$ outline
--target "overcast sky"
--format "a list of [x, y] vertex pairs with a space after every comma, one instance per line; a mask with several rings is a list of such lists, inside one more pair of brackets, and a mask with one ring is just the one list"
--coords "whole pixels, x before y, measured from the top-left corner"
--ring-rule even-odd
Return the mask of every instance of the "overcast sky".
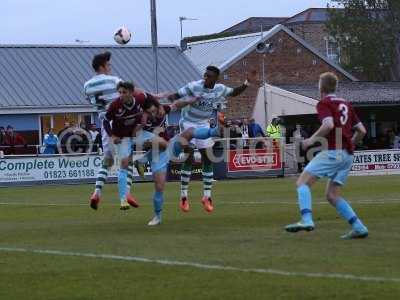
[[[147, 44], [151, 42], [150, 31], [150, 0], [23, 0], [1, 0], [0, 19], [0, 44], [53, 44], [74, 43], [75, 39], [87, 40], [91, 42], [108, 44], [113, 43], [113, 31], [121, 25], [125, 25], [132, 31], [134, 44]], [[184, 0], [157, 0], [158, 34], [160, 44], [178, 44], [180, 39], [179, 16], [198, 18], [199, 20], [184, 23], [184, 36], [198, 35], [218, 32], [252, 16], [273, 17], [284, 17], [291, 16], [310, 7], [326, 7], [328, 0], [204, 0], [200, 1]]]

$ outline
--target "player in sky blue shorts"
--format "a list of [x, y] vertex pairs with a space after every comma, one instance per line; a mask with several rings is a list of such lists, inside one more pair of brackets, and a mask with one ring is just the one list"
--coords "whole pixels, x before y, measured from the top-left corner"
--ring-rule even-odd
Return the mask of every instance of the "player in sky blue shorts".
[[317, 106], [318, 116], [322, 124], [312, 137], [303, 141], [302, 146], [305, 150], [319, 141], [322, 145], [323, 150], [313, 158], [304, 170], [297, 181], [297, 186], [298, 200], [301, 216], [301, 222], [288, 225], [284, 228], [289, 232], [297, 232], [302, 230], [309, 231], [314, 230], [314, 223], [312, 217], [312, 197], [310, 187], [320, 178], [325, 177], [329, 178], [326, 190], [326, 197], [330, 204], [335, 207], [339, 215], [349, 223], [352, 227], [351, 231], [341, 237], [344, 239], [363, 238], [368, 237], [368, 230], [361, 221], [353, 210], [349, 203], [340, 195], [341, 188], [345, 183], [352, 166], [353, 158], [354, 145], [361, 142], [366, 133], [366, 130], [349, 102], [334, 95], [338, 82], [337, 76], [332, 73], [325, 73], [320, 76], [319, 85], [321, 96], [321, 100]]

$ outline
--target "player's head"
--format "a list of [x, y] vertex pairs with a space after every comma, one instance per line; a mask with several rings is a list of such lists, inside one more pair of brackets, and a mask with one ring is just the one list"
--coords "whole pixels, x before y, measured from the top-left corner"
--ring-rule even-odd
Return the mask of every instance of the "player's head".
[[205, 85], [207, 87], [213, 88], [219, 77], [220, 73], [220, 69], [214, 66], [208, 66], [204, 75]]
[[92, 66], [96, 73], [103, 74], [110, 74], [111, 72], [111, 62], [110, 64], [111, 57], [111, 53], [107, 51], [102, 53], [101, 53], [94, 56], [92, 62]]
[[121, 98], [124, 102], [128, 102], [132, 100], [133, 94], [135, 87], [133, 83], [129, 81], [120, 81], [117, 86], [117, 90], [119, 93]]
[[327, 95], [335, 92], [337, 88], [338, 84], [338, 78], [335, 74], [330, 72], [327, 72], [320, 75], [319, 84], [319, 90], [321, 94]]
[[0, 133], [4, 134], [5, 132], [5, 128], [2, 126], [0, 126]]
[[149, 114], [153, 117], [155, 117], [159, 115], [159, 109], [160, 105], [159, 102], [154, 99], [150, 98], [146, 100], [143, 105], [143, 109]]

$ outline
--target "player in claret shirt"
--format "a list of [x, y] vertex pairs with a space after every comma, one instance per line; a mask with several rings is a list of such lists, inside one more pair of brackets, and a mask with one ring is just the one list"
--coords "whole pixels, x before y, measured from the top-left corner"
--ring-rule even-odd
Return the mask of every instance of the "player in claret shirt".
[[312, 217], [312, 197], [310, 188], [316, 182], [318, 178], [325, 177], [329, 178], [326, 190], [326, 197], [330, 204], [335, 207], [339, 215], [347, 221], [351, 226], [352, 230], [340, 238], [344, 239], [363, 238], [368, 237], [368, 230], [357, 216], [350, 205], [340, 194], [341, 188], [345, 183], [352, 165], [353, 157], [354, 145], [361, 142], [366, 133], [366, 129], [360, 121], [353, 108], [350, 103], [343, 99], [339, 98], [334, 94], [337, 88], [338, 82], [338, 78], [332, 73], [325, 73], [320, 76], [319, 87], [321, 99], [317, 106], [318, 116], [322, 124], [320, 128], [314, 133], [312, 137], [303, 141], [302, 146], [305, 150], [317, 142], [321, 143], [324, 149], [307, 165], [297, 181], [298, 204], [299, 203], [301, 218], [300, 222], [288, 225], [284, 228], [289, 232], [297, 232], [302, 230], [309, 231], [314, 230], [314, 223]]
[[[150, 226], [161, 225], [164, 197], [163, 193], [165, 188], [167, 168], [171, 155], [165, 151], [156, 151], [158, 150], [153, 148], [148, 151], [142, 159], [140, 159], [140, 163], [150, 162], [154, 180], [155, 187], [155, 191], [153, 195], [153, 200], [154, 216], [148, 224]], [[178, 100], [170, 104], [163, 105], [154, 99], [150, 99], [143, 104], [143, 108], [145, 112], [142, 123], [144, 123], [144, 130], [151, 132], [159, 136], [168, 142], [173, 137], [168, 135], [166, 129], [167, 117], [170, 112], [180, 109], [197, 101], [197, 98], [190, 98], [192, 99]]]
[[135, 92], [135, 86], [130, 82], [120, 82], [117, 87], [120, 97], [116, 100], [112, 102], [108, 109], [103, 122], [104, 129], [111, 138], [116, 150], [120, 163], [120, 168], [118, 174], [118, 182], [119, 198], [121, 202], [121, 210], [129, 209], [129, 205], [137, 207], [136, 199], [128, 193], [127, 189], [128, 171], [128, 166], [132, 159], [132, 148], [134, 144], [139, 152], [145, 143], [149, 143], [165, 149], [168, 146], [166, 141], [150, 132], [143, 130], [143, 106], [145, 102], [152, 100], [158, 102], [151, 94], [140, 92]]

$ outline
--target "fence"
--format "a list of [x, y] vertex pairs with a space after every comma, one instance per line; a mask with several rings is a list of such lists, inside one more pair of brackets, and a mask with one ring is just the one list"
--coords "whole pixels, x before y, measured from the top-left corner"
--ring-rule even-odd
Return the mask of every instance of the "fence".
[[[278, 177], [297, 173], [298, 156], [294, 144], [284, 144], [280, 141], [262, 138], [244, 140], [244, 147], [230, 148], [232, 139], [218, 139], [212, 153], [214, 162], [215, 179], [263, 177]], [[0, 157], [0, 186], [58, 183], [75, 183], [94, 182], [103, 158], [101, 153], [87, 153], [44, 155], [39, 153], [32, 155], [8, 155]], [[350, 175], [383, 175], [400, 174], [400, 150], [391, 150], [358, 151], [354, 153], [354, 161]], [[171, 162], [168, 176], [169, 180], [179, 180], [180, 163]], [[116, 180], [116, 174], [118, 163], [117, 161], [109, 175], [110, 180]], [[147, 169], [146, 180], [152, 180], [151, 169]], [[143, 180], [138, 175], [135, 170], [134, 180]], [[201, 164], [197, 162], [194, 168], [201, 170]], [[199, 171], [194, 176], [201, 179], [201, 172]], [[138, 158], [143, 154], [135, 153], [134, 159]], [[201, 155], [195, 155], [198, 161]], [[256, 147], [260, 142], [262, 146]]]

